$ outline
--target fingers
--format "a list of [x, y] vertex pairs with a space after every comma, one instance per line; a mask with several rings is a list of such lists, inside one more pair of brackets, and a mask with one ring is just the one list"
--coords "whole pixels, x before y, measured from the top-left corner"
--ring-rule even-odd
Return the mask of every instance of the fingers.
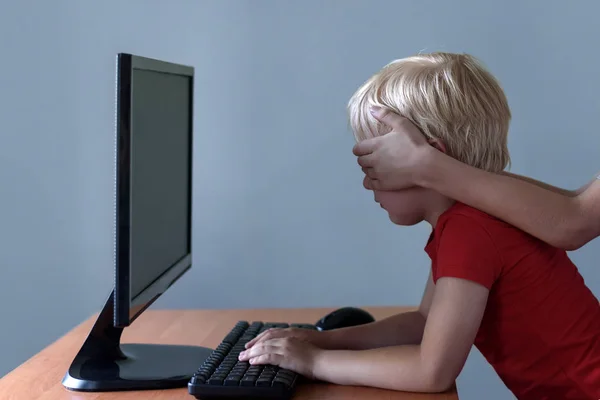
[[259, 335], [255, 338], [248, 342], [245, 346], [246, 350], [247, 349], [253, 346], [258, 343], [263, 342], [267, 340], [284, 337], [288, 331], [287, 329], [277, 328], [270, 328]]
[[267, 332], [268, 331], [266, 331], [256, 336], [256, 337], [245, 344], [245, 348], [247, 349], [251, 347], [262, 339]]
[[401, 129], [402, 125], [404, 124], [405, 118], [395, 113], [388, 109], [383, 108], [376, 106], [371, 106], [371, 113], [376, 119], [393, 129]]
[[281, 365], [284, 359], [283, 355], [279, 354], [276, 354], [271, 353], [267, 354], [263, 354], [259, 356], [249, 359], [249, 363], [253, 365], [262, 365], [266, 364], [275, 365]]
[[375, 179], [375, 173], [373, 168], [368, 168], [362, 167], [361, 169], [367, 178], [371, 179]]
[[375, 162], [376, 158], [376, 154], [367, 154], [369, 155], [359, 156], [357, 159], [358, 164], [362, 167], [367, 168], [369, 168], [373, 166]]
[[251, 347], [251, 348], [240, 353], [239, 357], [238, 357], [240, 361], [247, 361], [265, 354], [280, 354], [279, 347], [275, 344], [271, 344], [272, 341], [265, 343], [259, 343]]
[[288, 337], [273, 339], [264, 342], [260, 342], [250, 348], [240, 353], [239, 360], [243, 362], [246, 361], [253, 365], [264, 364], [276, 365], [282, 368], [288, 369], [307, 376], [312, 376], [312, 371], [316, 350], [308, 344], [297, 339]]
[[387, 189], [383, 186], [381, 181], [376, 179], [369, 178], [367, 175], [363, 180], [363, 185], [365, 189], [370, 190], [375, 190], [382, 191]]
[[373, 153], [376, 148], [377, 148], [380, 137], [375, 137], [361, 141], [355, 144], [353, 148], [353, 154], [358, 157], [367, 155]]
[[257, 336], [253, 339], [246, 343], [245, 348], [247, 349], [266, 338], [270, 337], [275, 329], [271, 328], [263, 332]]
[[385, 190], [380, 180], [376, 179], [376, 175], [373, 169], [371, 168], [362, 168], [363, 172], [365, 173], [365, 177], [363, 179], [363, 187], [368, 190]]
[[271, 339], [267, 341], [259, 342], [250, 348], [240, 353], [238, 359], [241, 361], [248, 361], [252, 363], [255, 363], [257, 359], [264, 360], [266, 356], [277, 356], [279, 361], [289, 352], [290, 338], [279, 338], [277, 339]]

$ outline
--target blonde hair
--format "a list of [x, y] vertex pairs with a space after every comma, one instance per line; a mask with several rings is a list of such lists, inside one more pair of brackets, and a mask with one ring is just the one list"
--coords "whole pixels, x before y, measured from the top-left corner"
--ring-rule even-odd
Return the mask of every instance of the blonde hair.
[[500, 172], [511, 163], [507, 145], [507, 138], [511, 114], [506, 97], [498, 81], [474, 57], [464, 54], [442, 53], [431, 53], [418, 55], [393, 61], [362, 85], [350, 99], [348, 107], [351, 128], [357, 141], [384, 134], [391, 131], [371, 116], [369, 107], [376, 105], [390, 110], [411, 120], [427, 138], [440, 140], [444, 143], [448, 155], [472, 166], [492, 172]]

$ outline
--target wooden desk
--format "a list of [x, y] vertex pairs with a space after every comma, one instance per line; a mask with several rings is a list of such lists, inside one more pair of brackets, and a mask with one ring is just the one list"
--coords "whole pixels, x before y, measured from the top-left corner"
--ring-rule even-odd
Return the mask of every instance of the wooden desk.
[[[79, 349], [95, 320], [95, 315], [77, 327], [0, 380], [0, 399], [5, 400], [130, 400], [134, 399], [157, 400], [194, 400], [185, 389], [133, 392], [85, 393], [68, 391], [62, 386], [61, 381], [73, 358]], [[268, 310], [218, 310], [158, 311], [148, 310], [130, 327], [124, 330], [122, 342], [201, 345], [215, 348], [224, 337], [238, 320], [259, 320], [269, 322], [283, 321], [312, 323], [333, 309], [270, 309]], [[299, 385], [294, 399], [353, 399], [406, 400], [410, 399], [451, 400], [458, 399], [456, 390], [442, 394], [424, 394], [404, 393], [368, 388], [347, 387], [327, 384]], [[378, 319], [383, 318], [408, 309], [398, 307], [366, 308]]]

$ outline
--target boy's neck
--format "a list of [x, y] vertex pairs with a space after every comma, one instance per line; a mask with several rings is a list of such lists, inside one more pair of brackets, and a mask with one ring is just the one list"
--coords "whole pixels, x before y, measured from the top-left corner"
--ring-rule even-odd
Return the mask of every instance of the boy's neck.
[[425, 213], [424, 220], [428, 222], [434, 230], [440, 216], [457, 202], [449, 198], [438, 193], [432, 193], [427, 205]]

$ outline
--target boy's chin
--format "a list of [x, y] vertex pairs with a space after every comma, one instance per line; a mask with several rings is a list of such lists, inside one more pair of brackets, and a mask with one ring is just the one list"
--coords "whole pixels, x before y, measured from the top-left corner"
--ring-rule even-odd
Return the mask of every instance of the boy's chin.
[[412, 226], [417, 224], [423, 221], [423, 217], [416, 215], [401, 215], [388, 213], [390, 221], [397, 225], [406, 226]]

